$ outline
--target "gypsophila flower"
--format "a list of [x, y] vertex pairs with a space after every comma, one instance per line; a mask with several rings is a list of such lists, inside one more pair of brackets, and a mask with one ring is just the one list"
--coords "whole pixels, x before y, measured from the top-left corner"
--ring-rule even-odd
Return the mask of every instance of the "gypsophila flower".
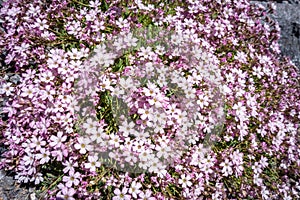
[[99, 160], [98, 155], [93, 155], [95, 156], [88, 156], [88, 161], [90, 162], [86, 163], [85, 164], [85, 168], [91, 169], [90, 170], [90, 171], [95, 172], [97, 167], [99, 168], [101, 165], [101, 164], [98, 160], [98, 158]]
[[147, 190], [144, 192], [139, 193], [140, 200], [154, 200], [157, 198], [153, 197], [152, 196], [152, 192], [149, 190]]
[[10, 86], [12, 86], [12, 83], [5, 83], [7, 84], [3, 84], [0, 90], [0, 94], [4, 94], [8, 96], [11, 95], [14, 90], [14, 88]]
[[117, 187], [114, 191], [114, 194], [117, 195], [113, 197], [112, 200], [128, 200], [130, 199], [130, 195], [127, 194], [128, 190], [128, 188], [124, 187], [121, 192], [120, 188], [119, 190]]
[[184, 174], [182, 174], [180, 178], [178, 183], [182, 185], [183, 188], [188, 187], [190, 187], [192, 184], [191, 180], [190, 182], [191, 178], [190, 175], [187, 175], [187, 176]]
[[64, 173], [66, 173], [70, 171], [74, 172], [75, 171], [75, 167], [78, 167], [78, 162], [74, 161], [70, 159], [69, 161], [65, 161], [63, 164], [65, 167], [63, 170]]
[[278, 23], [268, 16], [274, 12], [274, 5], [264, 6], [244, 0], [198, 0], [159, 2], [113, 0], [109, 1], [33, 1], [11, 0], [2, 2], [0, 11], [2, 28], [0, 46], [3, 63], [2, 78], [0, 82], [0, 114], [1, 144], [6, 151], [1, 154], [0, 169], [15, 172], [15, 179], [22, 184], [36, 184], [38, 188], [49, 188], [43, 199], [100, 199], [104, 197], [115, 199], [224, 199], [228, 198], [245, 199], [299, 199], [299, 167], [300, 163], [299, 136], [300, 104], [299, 71], [294, 63], [281, 57], [279, 48], [280, 28]]
[[74, 188], [63, 187], [60, 192], [56, 195], [59, 198], [61, 198], [65, 200], [74, 200], [76, 199], [72, 197], [76, 194], [76, 192]]
[[40, 159], [40, 164], [43, 164], [49, 162], [50, 158], [50, 152], [43, 148], [40, 149], [40, 154], [39, 152], [36, 156], [37, 159]]
[[80, 179], [81, 175], [79, 172], [71, 171], [69, 171], [69, 175], [68, 176], [64, 176], [63, 178], [63, 182], [65, 182], [66, 186], [70, 188], [72, 187], [72, 185], [76, 186], [80, 183]]
[[44, 141], [39, 135], [38, 139], [36, 136], [32, 136], [34, 137], [31, 139], [30, 147], [33, 148], [37, 149], [35, 150], [40, 150], [42, 147], [46, 145], [46, 141]]
[[229, 159], [226, 159], [225, 161], [220, 164], [220, 165], [222, 168], [222, 172], [224, 176], [228, 176], [232, 174], [233, 172], [232, 168], [232, 164], [230, 160], [229, 162]]
[[50, 138], [51, 141], [53, 141], [49, 143], [49, 145], [55, 147], [60, 148], [62, 144], [62, 143], [66, 141], [67, 137], [65, 134], [64, 136], [62, 131], [59, 131], [57, 134], [57, 136], [52, 135]]
[[142, 187], [141, 183], [137, 182], [133, 181], [135, 182], [132, 182], [130, 187], [128, 191], [134, 198], [138, 198], [137, 197], [141, 192], [140, 188]]
[[30, 86], [24, 86], [22, 90], [23, 92], [21, 94], [22, 97], [25, 97], [32, 98], [35, 93], [37, 92], [37, 88], [33, 85], [28, 85]]
[[90, 144], [90, 140], [88, 138], [84, 138], [80, 137], [78, 139], [78, 143], [77, 143], [74, 145], [75, 149], [80, 150], [78, 151], [82, 154], [85, 154], [92, 149], [92, 146]]

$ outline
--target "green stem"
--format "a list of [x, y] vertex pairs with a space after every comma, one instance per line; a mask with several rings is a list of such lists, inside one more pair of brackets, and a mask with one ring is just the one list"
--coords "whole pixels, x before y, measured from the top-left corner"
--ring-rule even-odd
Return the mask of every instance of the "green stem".
[[86, 7], [90, 7], [90, 5], [85, 4], [76, 0], [71, 0], [74, 2]]

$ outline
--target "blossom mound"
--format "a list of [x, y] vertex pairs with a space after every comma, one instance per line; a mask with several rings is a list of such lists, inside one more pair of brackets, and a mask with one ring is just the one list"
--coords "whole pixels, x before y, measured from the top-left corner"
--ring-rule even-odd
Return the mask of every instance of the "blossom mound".
[[0, 44], [4, 67], [1, 72], [3, 76], [0, 81], [0, 93], [3, 100], [1, 111], [3, 117], [0, 122], [1, 143], [6, 149], [0, 160], [0, 168], [12, 171], [19, 182], [36, 186], [36, 191], [46, 199], [242, 199], [300, 199], [300, 161], [299, 157], [300, 85], [299, 71], [289, 59], [280, 57], [278, 42], [280, 36], [278, 24], [267, 17], [268, 13], [275, 12], [274, 4], [267, 7], [253, 5], [244, 0], [217, 0], [175, 1], [146, 3], [142, 1], [87, 0], [47, 1], [10, 0], [3, 3], [0, 13], [2, 27]]
[[[119, 170], [128, 171], [135, 173], [146, 170], [159, 173], [165, 173], [167, 165], [171, 165], [187, 151], [191, 144], [195, 144], [202, 138], [202, 142], [205, 146], [204, 151], [214, 142], [224, 121], [224, 105], [222, 97], [221, 75], [217, 60], [213, 54], [199, 48], [199, 44], [190, 42], [190, 38], [186, 38], [180, 33], [170, 34], [170, 31], [148, 29], [144, 30], [140, 28], [132, 34], [114, 36], [113, 40], [108, 40], [103, 44], [98, 45], [86, 63], [84, 71], [80, 73], [75, 92], [77, 101], [78, 113], [83, 122], [77, 125], [83, 127], [81, 140], [88, 140], [92, 143], [90, 151], [95, 152], [100, 155], [101, 163], [107, 165], [114, 165]], [[110, 127], [118, 129], [107, 135], [103, 126], [97, 127], [97, 109], [103, 109], [106, 105], [110, 105], [112, 116], [103, 117]], [[93, 101], [98, 92], [100, 95], [111, 94], [106, 97], [112, 102], [102, 101], [103, 104], [95, 109]], [[180, 55], [180, 65], [165, 63], [163, 58], [167, 53], [173, 56]], [[113, 64], [115, 59], [125, 63], [125, 69], [121, 72]], [[157, 55], [153, 55], [152, 48], [163, 50]], [[127, 57], [131, 53], [137, 54], [129, 62]], [[200, 124], [205, 115], [210, 122]], [[134, 142], [141, 144], [139, 148], [131, 147]], [[151, 38], [145, 39], [144, 35], [151, 34]], [[145, 43], [142, 47], [138, 47], [138, 43]], [[155, 33], [159, 33], [155, 39]]]

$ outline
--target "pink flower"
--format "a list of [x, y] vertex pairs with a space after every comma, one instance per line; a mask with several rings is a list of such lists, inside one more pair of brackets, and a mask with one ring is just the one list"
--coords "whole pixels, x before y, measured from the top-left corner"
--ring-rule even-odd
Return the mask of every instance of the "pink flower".
[[235, 110], [236, 110], [236, 115], [238, 116], [240, 116], [243, 115], [241, 116], [245, 115], [246, 109], [246, 108], [243, 104], [242, 102], [238, 102], [237, 104], [233, 104], [235, 105], [231, 108]]
[[260, 161], [260, 165], [263, 167], [267, 167], [269, 163], [267, 162], [268, 160], [266, 157], [262, 156]]
[[110, 134], [109, 136], [110, 136], [109, 144], [115, 147], [119, 147], [120, 146], [120, 142], [122, 142], [122, 141], [119, 136], [114, 134]]
[[71, 171], [74, 172], [75, 171], [74, 167], [78, 167], [78, 162], [74, 161], [72, 160], [74, 159], [69, 159], [69, 161], [67, 161], [63, 162], [63, 164], [65, 167], [63, 170], [64, 173], [68, 173], [66, 172]]
[[156, 88], [158, 87], [154, 84], [150, 82], [148, 82], [147, 85], [148, 86], [143, 88], [143, 93], [144, 91], [145, 96], [149, 97], [151, 96], [155, 96], [158, 92], [159, 94], [159, 88]]
[[183, 188], [190, 187], [192, 184], [193, 183], [189, 180], [191, 180], [191, 176], [189, 175], [182, 174], [180, 179], [179, 179], [178, 183], [182, 185]]
[[90, 162], [86, 163], [85, 164], [85, 168], [90, 169], [90, 171], [94, 172], [96, 171], [96, 167], [100, 167], [101, 165], [101, 164], [98, 160], [98, 158], [99, 160], [98, 155], [93, 155], [95, 156], [88, 156], [88, 161]]
[[222, 170], [223, 175], [226, 176], [231, 175], [233, 173], [232, 166], [232, 162], [229, 161], [229, 159], [224, 159], [226, 160], [219, 165], [223, 167]]
[[144, 108], [146, 109], [139, 108], [138, 110], [138, 114], [142, 115], [140, 116], [142, 120], [147, 120], [145, 119], [152, 120], [153, 118], [153, 114], [152, 116], [153, 110], [151, 107], [150, 109]]
[[54, 80], [55, 77], [53, 75], [51, 71], [45, 71], [47, 72], [43, 72], [40, 77], [40, 81], [47, 83], [48, 83]]
[[44, 90], [40, 90], [41, 98], [42, 100], [46, 100], [47, 99], [51, 101], [55, 98], [53, 97], [56, 93], [55, 89], [50, 86], [52, 85], [46, 85]]
[[23, 157], [24, 165], [32, 165], [34, 163], [35, 159], [35, 155], [31, 153], [29, 153]]
[[78, 172], [75, 173], [75, 171], [69, 171], [69, 176], [65, 176], [63, 177], [63, 181], [66, 182], [66, 186], [70, 188], [72, 185], [77, 186], [80, 182], [80, 180], [81, 174]]
[[116, 21], [116, 25], [120, 27], [121, 28], [125, 28], [129, 27], [129, 23], [127, 19], [119, 18], [117, 22]]
[[133, 181], [131, 184], [130, 188], [129, 189], [129, 193], [135, 198], [137, 198], [137, 195], [141, 192], [140, 189], [142, 187], [141, 183]]
[[43, 30], [49, 28], [49, 25], [47, 25], [47, 20], [46, 19], [42, 19], [42, 20], [39, 18], [37, 18], [35, 23], [34, 26], [35, 27], [40, 28], [38, 29]]
[[88, 138], [84, 138], [80, 137], [78, 139], [78, 143], [77, 143], [74, 145], [75, 149], [80, 150], [80, 152], [79, 150], [80, 154], [84, 154], [88, 152], [86, 151], [90, 151], [92, 150], [92, 146], [90, 144], [90, 140]]
[[147, 189], [149, 190], [147, 190], [144, 192], [139, 193], [139, 194], [140, 199], [138, 200], [156, 200], [156, 198], [155, 197], [151, 197], [152, 193], [151, 190]]
[[98, 123], [97, 121], [92, 119], [93, 118], [88, 118], [84, 124], [83, 123], [83, 128], [86, 129], [86, 133], [93, 133], [97, 132], [97, 127]]
[[38, 91], [37, 88], [36, 89], [34, 85], [30, 85], [28, 86], [24, 86], [22, 89], [22, 91], [21, 96], [23, 97], [27, 97], [31, 99], [36, 92]]
[[30, 181], [34, 182], [32, 181], [34, 181], [35, 185], [38, 185], [39, 184], [44, 180], [43, 175], [42, 173], [38, 173], [33, 177], [32, 177]]
[[104, 22], [105, 21], [98, 21], [98, 20], [94, 22], [95, 24], [91, 26], [93, 29], [99, 31], [100, 30], [104, 30], [105, 29]]
[[204, 106], [208, 106], [209, 104], [209, 98], [206, 96], [202, 94], [198, 96], [199, 100], [198, 98], [197, 103], [200, 107], [200, 108], [204, 108]]
[[129, 124], [127, 121], [123, 121], [122, 125], [119, 126], [119, 131], [123, 133], [121, 134], [126, 137], [130, 134], [134, 135], [133, 134], [136, 130], [134, 129], [135, 125], [135, 123], [131, 121]]
[[74, 194], [76, 193], [75, 189], [66, 187], [63, 187], [59, 193], [57, 195], [58, 198], [61, 198], [65, 200], [75, 200], [75, 198], [73, 198]]
[[260, 174], [262, 171], [262, 167], [260, 163], [259, 162], [255, 162], [253, 166], [250, 168], [252, 168], [254, 173], [256, 174]]
[[37, 160], [38, 159], [40, 159], [40, 164], [44, 164], [48, 162], [49, 162], [50, 158], [49, 155], [50, 157], [50, 152], [45, 149], [46, 148], [41, 148], [40, 151], [41, 152], [36, 155]]
[[36, 136], [32, 136], [34, 137], [31, 139], [30, 147], [33, 148], [37, 149], [35, 150], [40, 150], [42, 147], [46, 145], [46, 141], [44, 141], [39, 135], [38, 139]]
[[6, 94], [7, 96], [11, 95], [14, 90], [14, 89], [15, 88], [11, 87], [12, 83], [5, 83], [5, 85], [4, 83], [0, 89], [0, 94]]
[[57, 136], [52, 135], [50, 138], [51, 142], [49, 144], [50, 146], [59, 148], [60, 146], [61, 148], [62, 143], [66, 141], [67, 137], [65, 134], [63, 137], [63, 132], [61, 131], [60, 130], [57, 134]]
[[127, 194], [128, 190], [128, 188], [124, 187], [121, 192], [120, 188], [119, 190], [117, 187], [114, 191], [114, 194], [117, 195], [113, 197], [112, 200], [127, 200], [131, 199], [130, 195]]

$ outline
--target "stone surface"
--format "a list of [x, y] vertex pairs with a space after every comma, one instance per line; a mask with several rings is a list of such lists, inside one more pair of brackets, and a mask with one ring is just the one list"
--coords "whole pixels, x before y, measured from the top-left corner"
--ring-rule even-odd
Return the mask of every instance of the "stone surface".
[[263, 5], [263, 6], [267, 6], [267, 2], [274, 2], [277, 8], [275, 14], [269, 16], [274, 19], [278, 22], [281, 29], [281, 37], [279, 41], [281, 51], [282, 55], [290, 57], [294, 64], [300, 69], [300, 0], [292, 0], [286, 1], [282, 0], [272, 1], [264, 1], [251, 1], [254, 3], [259, 3]]
[[[30, 198], [30, 194], [29, 190], [23, 187], [21, 187], [14, 181], [12, 176], [10, 176], [4, 175], [0, 180], [0, 186], [1, 184], [0, 191], [0, 200], [29, 200]], [[2, 175], [4, 173], [6, 173], [2, 171]]]

